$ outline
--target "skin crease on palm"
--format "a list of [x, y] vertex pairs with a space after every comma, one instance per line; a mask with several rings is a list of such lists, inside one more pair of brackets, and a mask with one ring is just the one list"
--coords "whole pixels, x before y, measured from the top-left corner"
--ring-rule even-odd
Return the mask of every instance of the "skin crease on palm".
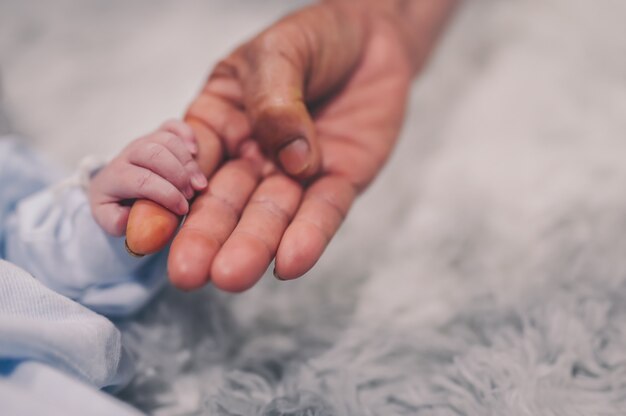
[[[341, 224], [355, 198], [368, 186], [387, 160], [402, 126], [407, 98], [413, 75], [427, 54], [432, 42], [426, 41], [417, 66], [410, 45], [397, 22], [385, 12], [366, 12], [368, 6], [354, 8], [354, 3], [336, 0], [309, 7], [283, 19], [237, 50], [216, 66], [203, 89], [188, 109], [186, 120], [194, 129], [200, 149], [198, 159], [204, 172], [210, 175], [208, 188], [198, 195], [170, 250], [168, 268], [170, 279], [175, 286], [187, 290], [199, 288], [209, 282], [226, 291], [239, 292], [254, 286], [274, 259], [276, 276], [284, 280], [300, 277], [314, 265]], [[310, 151], [308, 158], [293, 150], [304, 148]]]

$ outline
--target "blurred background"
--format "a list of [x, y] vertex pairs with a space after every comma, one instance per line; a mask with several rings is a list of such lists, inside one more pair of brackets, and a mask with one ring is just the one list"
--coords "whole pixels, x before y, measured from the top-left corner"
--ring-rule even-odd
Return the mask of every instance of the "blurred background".
[[59, 2], [1, 0], [0, 53], [5, 100], [9, 105], [15, 127], [35, 140], [38, 146], [57, 161], [73, 165], [88, 152], [112, 154], [129, 141], [157, 127], [165, 118], [180, 117], [215, 62], [240, 42], [253, 35], [275, 19], [306, 2], [269, 0], [255, 1], [149, 1], [123, 2], [63, 0]]
[[[563, 0], [485, 1], [464, 3], [427, 69], [416, 82], [402, 139], [387, 168], [359, 202], [318, 266], [299, 282], [278, 283], [269, 275], [249, 293], [233, 297], [208, 289], [188, 296], [169, 289], [135, 319], [119, 323], [138, 362], [138, 376], [120, 397], [148, 413], [166, 415], [405, 415], [550, 414], [617, 414], [626, 407], [626, 260], [626, 163], [626, 3], [620, 0], [578, 1]], [[84, 1], [0, 0], [0, 68], [3, 102], [11, 129], [24, 135], [34, 148], [70, 171], [87, 154], [112, 155], [131, 140], [157, 127], [166, 118], [180, 116], [217, 59], [282, 15], [308, 3], [294, 0]]]

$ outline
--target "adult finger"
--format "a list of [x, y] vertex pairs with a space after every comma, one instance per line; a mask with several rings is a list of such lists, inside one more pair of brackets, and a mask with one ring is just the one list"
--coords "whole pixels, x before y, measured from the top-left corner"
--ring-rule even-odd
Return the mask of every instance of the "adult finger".
[[346, 24], [346, 19], [355, 17], [345, 12], [350, 9], [324, 4], [310, 7], [286, 17], [237, 50], [217, 68], [220, 73], [237, 77], [242, 85], [245, 108], [253, 126], [253, 137], [259, 141], [267, 154], [277, 162], [287, 174], [299, 179], [310, 178], [319, 172], [321, 165], [321, 155], [314, 125], [307, 106], [338, 91], [360, 59], [365, 33], [360, 19], [356, 19], [356, 24]]
[[[193, 128], [199, 144], [208, 131], [212, 132], [224, 148], [223, 151], [231, 157], [236, 155], [239, 146], [242, 141], [250, 137], [251, 130], [249, 121], [242, 108], [240, 86], [235, 80], [217, 77], [215, 70], [198, 96], [194, 100], [188, 109], [185, 118], [186, 122]], [[201, 151], [198, 160], [202, 155]]]
[[287, 280], [299, 277], [313, 267], [340, 226], [355, 198], [357, 193], [353, 185], [347, 180], [340, 176], [327, 176], [318, 180], [307, 189], [300, 207], [293, 220], [285, 232], [277, 251], [275, 267], [275, 275], [282, 280]]
[[259, 178], [259, 174], [247, 160], [235, 160], [226, 164], [220, 168], [210, 180], [208, 187], [196, 199], [186, 220], [174, 240], [169, 254], [168, 269], [170, 280], [176, 286], [185, 290], [200, 288], [211, 278], [211, 266], [215, 256], [234, 229], [247, 202], [257, 185]]
[[282, 237], [298, 207], [302, 193], [302, 187], [291, 179], [281, 174], [277, 174], [264, 179], [248, 202], [241, 218], [236, 227], [217, 255], [211, 268], [211, 277], [213, 284], [223, 290], [231, 292], [239, 292], [249, 289], [259, 280], [274, 258]]
[[241, 67], [238, 71], [243, 89], [243, 95], [248, 115], [252, 123], [252, 135], [261, 145], [266, 153], [279, 164], [286, 173], [297, 178], [307, 178], [317, 173], [320, 167], [320, 153], [313, 123], [306, 107], [304, 96], [304, 88], [307, 60], [299, 59], [299, 50], [304, 46], [295, 46], [291, 42], [302, 42], [296, 38], [286, 38], [286, 29], [273, 28], [246, 45], [232, 59]]
[[[191, 127], [195, 136], [198, 147], [198, 152], [196, 157], [196, 161], [204, 178], [212, 174], [217, 167], [221, 164], [224, 158], [224, 149], [222, 141], [208, 122], [201, 117], [193, 117], [188, 114], [185, 118], [185, 122]], [[168, 235], [162, 234], [163, 228], [155, 225], [162, 224], [163, 218], [168, 218], [169, 214], [164, 207], [162, 212], [158, 212], [151, 208], [152, 214], [148, 215], [129, 215], [128, 230], [144, 230], [138, 235], [146, 241], [141, 241], [143, 247], [147, 242], [150, 247], [163, 247], [173, 236], [174, 232]], [[129, 246], [131, 250], [136, 252], [137, 247]], [[199, 101], [195, 99], [192, 106]], [[204, 187], [196, 187], [197, 190]], [[133, 212], [137, 213], [134, 207]]]

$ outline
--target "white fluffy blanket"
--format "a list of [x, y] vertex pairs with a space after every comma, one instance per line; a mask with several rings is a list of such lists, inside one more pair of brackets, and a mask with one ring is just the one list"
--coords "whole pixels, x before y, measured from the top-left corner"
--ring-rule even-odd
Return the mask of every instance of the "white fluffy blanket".
[[[626, 415], [626, 108], [626, 3], [621, 0], [469, 1], [458, 16], [429, 69], [417, 83], [403, 138], [388, 168], [358, 204], [320, 264], [305, 279], [283, 284], [266, 275], [260, 285], [244, 295], [230, 296], [209, 289], [190, 295], [168, 290], [135, 320], [120, 323], [139, 362], [138, 376], [121, 397], [151, 414], [166, 415], [360, 416], [365, 415]], [[37, 139], [40, 148], [69, 163], [92, 148], [113, 152], [134, 133], [181, 109], [213, 59], [295, 3], [286, 1], [223, 1], [184, 7], [163, 2], [108, 6], [76, 6], [75, 20], [60, 29], [16, 0], [1, 6], [22, 12], [22, 22], [0, 31], [20, 35], [45, 57], [46, 67], [35, 66], [37, 59], [5, 40], [2, 47], [9, 104], [21, 127]], [[63, 38], [63, 33], [89, 28], [100, 21], [88, 39]], [[43, 18], [45, 38], [27, 23]], [[101, 44], [100, 56], [80, 42]], [[35, 108], [58, 99], [60, 108]], [[24, 73], [49, 79], [26, 80]], [[45, 94], [34, 101], [34, 88]], [[101, 69], [107, 61], [114, 75]], [[64, 21], [52, 12], [52, 23]]]

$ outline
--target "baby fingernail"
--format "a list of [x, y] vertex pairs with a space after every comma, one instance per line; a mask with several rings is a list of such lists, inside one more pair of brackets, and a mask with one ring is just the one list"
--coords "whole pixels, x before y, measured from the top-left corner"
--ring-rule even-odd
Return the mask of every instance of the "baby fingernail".
[[181, 215], [187, 213], [189, 206], [187, 200], [182, 200], [178, 205], [178, 210]]
[[279, 152], [278, 157], [279, 161], [283, 169], [290, 175], [299, 175], [309, 167], [309, 158], [310, 150], [308, 142], [302, 137], [299, 137], [285, 145]]
[[208, 184], [207, 178], [202, 174], [198, 173], [199, 174], [194, 174], [191, 179], [191, 182], [194, 187], [198, 189], [201, 189], [207, 186]]
[[193, 155], [197, 154], [199, 150], [198, 146], [195, 142], [185, 141], [185, 143], [189, 152]]

